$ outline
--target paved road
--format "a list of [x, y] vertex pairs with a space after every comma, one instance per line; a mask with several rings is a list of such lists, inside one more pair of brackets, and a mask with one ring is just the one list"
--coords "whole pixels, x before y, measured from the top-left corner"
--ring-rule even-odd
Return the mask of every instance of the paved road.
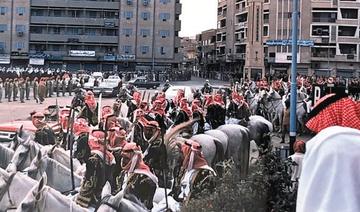
[[[65, 97], [58, 97], [46, 98], [44, 104], [38, 104], [32, 99], [25, 102], [27, 103], [20, 103], [20, 101], [12, 102], [7, 102], [7, 100], [3, 99], [3, 103], [0, 103], [0, 123], [9, 122], [17, 120], [23, 120], [29, 118], [29, 114], [33, 111], [42, 111], [46, 108], [51, 105], [55, 105], [57, 101], [60, 106], [70, 105], [72, 97], [68, 97], [68, 92]], [[183, 85], [188, 86], [201, 87], [205, 83], [205, 79], [199, 78], [192, 78], [192, 81], [181, 81], [171, 82], [172, 85]], [[227, 84], [226, 82], [215, 80], [210, 80], [210, 83], [214, 85], [214, 86], [218, 86]], [[102, 105], [112, 105], [114, 99], [108, 98], [103, 98], [103, 102]], [[151, 96], [156, 90], [149, 90], [146, 92], [150, 92]], [[142, 91], [144, 90], [139, 89]]]

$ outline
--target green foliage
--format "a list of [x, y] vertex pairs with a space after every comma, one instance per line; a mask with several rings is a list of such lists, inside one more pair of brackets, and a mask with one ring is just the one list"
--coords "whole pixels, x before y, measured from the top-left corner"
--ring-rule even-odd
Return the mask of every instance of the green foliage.
[[292, 187], [290, 172], [291, 161], [283, 161], [273, 152], [269, 152], [259, 158], [259, 160], [254, 166], [250, 167], [250, 172], [247, 179], [245, 180], [240, 179], [239, 172], [230, 161], [230, 168], [227, 168], [223, 178], [219, 180], [218, 184], [214, 192], [203, 191], [199, 196], [190, 200], [187, 205], [183, 207], [183, 211], [206, 211], [247, 212], [274, 212], [290, 212], [295, 211], [296, 205], [296, 189], [292, 190], [291, 185]]

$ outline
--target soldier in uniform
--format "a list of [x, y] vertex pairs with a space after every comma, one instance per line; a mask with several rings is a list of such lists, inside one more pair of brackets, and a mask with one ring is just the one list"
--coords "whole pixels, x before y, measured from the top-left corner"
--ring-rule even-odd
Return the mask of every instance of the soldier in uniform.
[[34, 98], [36, 101], [37, 104], [39, 101], [38, 96], [39, 84], [38, 79], [36, 76], [33, 81], [33, 94]]
[[153, 198], [158, 184], [158, 180], [156, 176], [151, 172], [149, 167], [143, 162], [141, 148], [134, 143], [127, 143], [124, 147], [122, 153], [121, 152], [122, 158], [121, 163], [122, 171], [118, 179], [119, 184], [122, 191], [126, 194], [131, 194], [136, 196], [145, 206], [150, 211], [153, 207]]
[[0, 80], [0, 103], [2, 103], [3, 89], [4, 91], [3, 86], [4, 88], [3, 82], [1, 77]]
[[201, 90], [202, 94], [211, 94], [213, 90], [212, 86], [210, 85], [209, 80], [205, 80], [207, 81], [205, 82], [203, 88]]
[[42, 104], [44, 102], [46, 93], [46, 80], [45, 78], [41, 78], [39, 84], [38, 89], [38, 93], [40, 104]]
[[[101, 198], [101, 192], [104, 185], [106, 181], [110, 179], [109, 173], [105, 171], [109, 171], [112, 164], [115, 164], [115, 159], [111, 152], [106, 149], [104, 149], [105, 133], [101, 131], [93, 131], [89, 137], [88, 144], [90, 151], [90, 155], [88, 159], [86, 159], [86, 172], [80, 188], [79, 195], [77, 196], [76, 203], [83, 207], [87, 208], [91, 205], [95, 205]], [[104, 151], [105, 153], [105, 159], [104, 156]]]
[[29, 77], [26, 77], [25, 84], [26, 98], [26, 100], [30, 100], [29, 95], [30, 97], [30, 88], [31, 84], [30, 79]]
[[224, 104], [222, 96], [220, 94], [216, 94], [213, 98], [210, 97], [206, 104], [207, 108], [206, 118], [206, 122], [211, 126], [211, 129], [215, 129], [220, 126], [225, 124], [225, 118], [226, 114], [225, 109], [225, 104]]
[[251, 115], [250, 110], [248, 105], [245, 101], [243, 96], [242, 96], [238, 93], [234, 91], [231, 96], [231, 101], [228, 107], [227, 114], [228, 117], [234, 118], [240, 120], [240, 124], [244, 126], [247, 126], [248, 121], [250, 120], [249, 118]]
[[50, 97], [50, 82], [49, 78], [45, 77], [47, 78], [43, 78], [45, 79], [45, 98]]
[[24, 99], [25, 97], [25, 82], [23, 78], [19, 78], [19, 84], [18, 84], [20, 92], [20, 99], [21, 103], [25, 103]]
[[72, 96], [73, 86], [73, 82], [71, 77], [68, 82], [69, 96]]
[[52, 128], [49, 127], [45, 122], [45, 117], [43, 113], [38, 112], [32, 115], [32, 122], [33, 124], [36, 128], [35, 136], [34, 140], [38, 143], [42, 145], [51, 145], [55, 144], [55, 138], [56, 140], [55, 134]]
[[17, 101], [18, 95], [18, 79], [16, 78], [14, 79], [13, 88], [13, 101]]
[[5, 80], [4, 86], [5, 94], [4, 98], [7, 98], [8, 97], [9, 87], [8, 89], [9, 85], [9, 80], [7, 77]]
[[52, 96], [54, 92], [54, 80], [52, 76], [48, 81], [49, 81], [49, 97], [53, 97]]
[[199, 119], [199, 121], [195, 122], [192, 127], [193, 129], [193, 135], [204, 133], [205, 121], [204, 116], [204, 112], [202, 108], [202, 104], [200, 100], [196, 99], [192, 101], [191, 108], [193, 119]]
[[180, 101], [179, 107], [180, 109], [176, 117], [174, 122], [174, 126], [178, 125], [185, 122], [189, 121], [192, 116], [192, 113], [186, 98], [182, 98]]
[[87, 119], [90, 125], [95, 126], [98, 124], [98, 105], [96, 102], [94, 95], [92, 91], [87, 91], [85, 95], [85, 105], [80, 112], [78, 117], [81, 117]]
[[55, 83], [56, 95], [57, 97], [61, 96], [59, 95], [60, 89], [60, 76], [57, 76], [56, 79]]
[[11, 102], [11, 99], [13, 91], [13, 80], [11, 79], [9, 79], [8, 88], [8, 92], [7, 96], [8, 98], [8, 102]]
[[63, 78], [61, 82], [62, 88], [62, 96], [64, 97], [65, 96], [66, 88], [66, 80], [64, 76], [63, 77]]
[[165, 92], [171, 87], [171, 83], [170, 85], [169, 80], [166, 80], [166, 81], [163, 87], [162, 91]]

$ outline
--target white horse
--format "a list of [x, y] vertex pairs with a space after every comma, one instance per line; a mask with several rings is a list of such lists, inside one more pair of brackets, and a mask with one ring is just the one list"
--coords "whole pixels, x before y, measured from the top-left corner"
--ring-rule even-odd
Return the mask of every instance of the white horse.
[[36, 181], [25, 175], [19, 172], [11, 173], [6, 172], [4, 169], [0, 169], [0, 211], [8, 211], [17, 208], [25, 197], [27, 192], [36, 184]]
[[118, 211], [135, 212], [146, 212], [148, 211], [144, 205], [135, 197], [134, 196], [130, 196], [131, 200], [125, 197], [124, 196], [123, 191], [119, 192], [114, 196], [111, 195], [111, 187], [109, 182], [107, 182], [103, 188], [101, 196], [102, 199], [99, 206], [96, 210], [96, 211], [101, 212], [114, 212]]
[[252, 115], [256, 115], [257, 110], [258, 106], [259, 98], [260, 98], [258, 94], [253, 93], [250, 89], [249, 89], [245, 91], [244, 96], [245, 99], [249, 106], [250, 111]]
[[[29, 167], [23, 171], [26, 171], [31, 178], [38, 180], [41, 178], [44, 172], [48, 175], [48, 185], [53, 188], [62, 193], [66, 193], [72, 190], [71, 170], [66, 167], [58, 162], [48, 157], [48, 155], [42, 155], [40, 150], [37, 155], [34, 159]], [[74, 184], [75, 188], [80, 187], [82, 179], [82, 177], [74, 173]]]
[[279, 132], [280, 131], [282, 127], [283, 116], [284, 110], [284, 106], [282, 102], [282, 98], [277, 91], [273, 90], [271, 87], [269, 92], [263, 91], [261, 95], [261, 101], [264, 113], [264, 115], [275, 127], [275, 123], [278, 123]]
[[26, 196], [20, 204], [16, 211], [19, 212], [47, 211], [56, 212], [63, 212], [67, 211], [80, 212], [84, 212], [89, 211], [78, 205], [70, 199], [68, 197], [64, 196], [59, 192], [47, 186], [46, 187], [47, 179], [45, 174], [38, 183], [28, 192]]

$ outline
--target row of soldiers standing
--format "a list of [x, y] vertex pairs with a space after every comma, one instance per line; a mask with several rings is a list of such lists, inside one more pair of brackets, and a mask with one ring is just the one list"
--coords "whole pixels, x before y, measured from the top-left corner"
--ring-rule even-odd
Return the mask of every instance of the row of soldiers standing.
[[0, 104], [3, 98], [3, 92], [4, 94], [4, 98], [8, 100], [8, 102], [17, 101], [19, 97], [21, 103], [25, 103], [25, 100], [30, 100], [30, 94], [32, 90], [33, 97], [36, 102], [41, 104], [47, 97], [51, 97], [56, 94], [57, 97], [60, 97], [60, 91], [64, 97], [67, 90], [71, 97], [75, 85], [74, 84], [71, 78], [65, 76], [61, 77], [59, 74], [58, 76], [48, 77], [36, 77], [31, 80], [30, 77], [21, 77], [12, 79], [6, 78], [4, 82], [0, 77]]

